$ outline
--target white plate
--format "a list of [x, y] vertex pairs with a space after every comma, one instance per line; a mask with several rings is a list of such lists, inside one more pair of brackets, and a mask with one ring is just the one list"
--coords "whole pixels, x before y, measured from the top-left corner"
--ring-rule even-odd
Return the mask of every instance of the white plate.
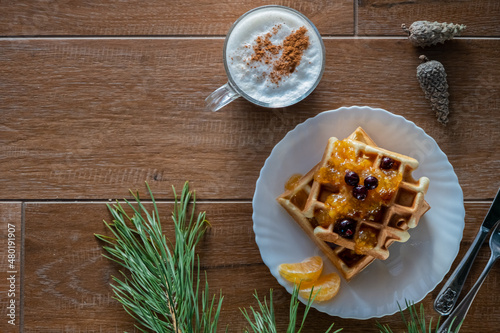
[[395, 243], [390, 248], [390, 257], [385, 261], [377, 260], [349, 282], [342, 280], [339, 293], [332, 301], [312, 304], [319, 311], [345, 318], [364, 319], [388, 315], [399, 311], [398, 304], [405, 309], [405, 300], [419, 302], [443, 279], [457, 255], [463, 231], [465, 214], [462, 191], [455, 173], [445, 154], [441, 151], [436, 142], [412, 122], [384, 110], [354, 106], [321, 113], [299, 125], [291, 131], [274, 148], [262, 168], [253, 199], [253, 218], [256, 241], [263, 260], [279, 283], [291, 293], [293, 286], [279, 275], [278, 266], [283, 263], [299, 262], [308, 257], [319, 255], [325, 260], [325, 272], [336, 271], [334, 267], [282, 207], [274, 199], [284, 191], [284, 185], [290, 175], [297, 173], [304, 174], [319, 162], [329, 137], [345, 138], [360, 125], [380, 147], [416, 158], [421, 163], [414, 173], [415, 177], [427, 176], [431, 182], [425, 199], [432, 207], [420, 221], [418, 226], [410, 231], [411, 238], [405, 243]]

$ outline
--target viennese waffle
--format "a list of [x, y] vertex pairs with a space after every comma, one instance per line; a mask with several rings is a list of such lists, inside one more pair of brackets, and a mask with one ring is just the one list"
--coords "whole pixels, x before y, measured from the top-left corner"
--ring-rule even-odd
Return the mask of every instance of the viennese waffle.
[[327, 167], [332, 151], [332, 145], [338, 140], [334, 138], [330, 139], [322, 161], [306, 174], [294, 182], [294, 186], [278, 197], [278, 201], [318, 246], [343, 275], [348, 280], [360, 272], [376, 258], [385, 259], [389, 256], [388, 246], [395, 241], [406, 241], [409, 236], [407, 230], [416, 226], [419, 219], [429, 208], [423, 197], [428, 187], [429, 180], [423, 177], [416, 181], [411, 176], [412, 171], [418, 166], [418, 162], [414, 159], [379, 148], [362, 128], [358, 128], [346, 139], [356, 150], [356, 154], [372, 161], [372, 165], [378, 165], [383, 157], [390, 157], [395, 163], [394, 169], [401, 174], [401, 180], [395, 192], [377, 215], [367, 219], [351, 216], [349, 218], [356, 218], [356, 234], [367, 229], [374, 233], [376, 237], [376, 243], [371, 246], [359, 246], [356, 236], [351, 239], [345, 238], [335, 232], [333, 223], [329, 225], [319, 224], [317, 218], [317, 212], [325, 211], [327, 197], [339, 190], [330, 184], [318, 181], [318, 174], [322, 168]]

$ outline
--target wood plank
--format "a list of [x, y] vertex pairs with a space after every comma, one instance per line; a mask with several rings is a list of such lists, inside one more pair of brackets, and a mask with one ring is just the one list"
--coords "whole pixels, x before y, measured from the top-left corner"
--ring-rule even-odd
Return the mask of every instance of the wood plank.
[[500, 40], [461, 40], [424, 52], [432, 59], [440, 60], [446, 68], [450, 87], [451, 122], [445, 127], [438, 124], [415, 78], [419, 52], [403, 39], [326, 39], [327, 61], [325, 74], [316, 91], [304, 101], [288, 108], [269, 110], [260, 108], [240, 99], [215, 114], [204, 111], [204, 98], [226, 80], [221, 60], [222, 40], [182, 39], [142, 40], [118, 39], [96, 40], [91, 39], [27, 40], [0, 40], [0, 75], [2, 79], [0, 94], [1, 126], [0, 166], [3, 170], [1, 199], [105, 199], [126, 196], [129, 188], [144, 191], [144, 181], [149, 181], [158, 198], [171, 198], [170, 185], [180, 186], [189, 179], [202, 199], [248, 199], [252, 197], [259, 172], [274, 145], [298, 124], [322, 111], [346, 105], [366, 105], [385, 108], [414, 122], [436, 140], [455, 168], [466, 199], [492, 199], [500, 185], [500, 179], [481, 176], [496, 174], [499, 158], [492, 150], [500, 141], [497, 125], [500, 120]]
[[94, 36], [115, 36], [216, 35], [225, 35], [234, 21], [242, 14], [253, 8], [271, 4], [284, 5], [295, 9], [306, 15], [317, 27], [323, 35], [354, 35], [354, 9], [353, 0], [343, 0], [332, 2], [327, 0], [308, 2], [294, 0], [290, 1], [251, 1], [225, 2], [211, 0], [202, 2], [194, 0], [182, 1], [160, 1], [156, 0], [145, 2], [136, 0], [124, 2], [117, 0], [98, 1], [88, 0], [81, 1], [69, 0], [51, 0], [34, 3], [29, 1], [2, 1], [2, 14], [0, 18], [0, 35], [7, 36], [62, 36], [75, 35]]
[[[111, 218], [104, 203], [59, 204], [55, 203], [27, 203], [26, 208], [26, 268], [24, 289], [25, 305], [25, 332], [35, 332], [64, 330], [65, 332], [92, 331], [113, 332], [117, 330], [132, 330], [133, 323], [117, 303], [109, 286], [112, 275], [118, 276], [119, 267], [103, 258], [102, 244], [94, 237], [94, 233], [109, 234], [101, 220], [106, 219], [109, 223]], [[254, 240], [251, 217], [251, 204], [200, 204], [200, 209], [207, 210], [212, 225], [199, 247], [200, 258], [204, 269], [221, 270], [235, 266], [249, 267], [262, 265], [260, 255]], [[161, 217], [164, 222], [166, 234], [171, 238], [173, 230], [172, 223], [169, 218], [173, 206], [169, 204], [160, 204]]]
[[[133, 331], [133, 323], [112, 297], [112, 292], [109, 286], [110, 276], [117, 274], [118, 267], [101, 257], [101, 245], [92, 234], [106, 232], [100, 220], [109, 218], [104, 203], [26, 203], [25, 277], [24, 284], [25, 314], [25, 332], [63, 331], [67, 332], [88, 331], [113, 332], [120, 330]], [[212, 225], [212, 231], [208, 233], [199, 250], [201, 254], [201, 264], [206, 270], [212, 293], [218, 294], [221, 289], [224, 297], [220, 327], [230, 324], [231, 331], [240, 331], [246, 324], [238, 309], [256, 305], [252, 295], [255, 289], [262, 299], [273, 288], [279, 331], [284, 331], [287, 322], [289, 295], [277, 282], [262, 262], [251, 231], [251, 203], [201, 203], [198, 208], [206, 211]], [[471, 309], [462, 332], [492, 331], [500, 325], [500, 300], [495, 293], [500, 267], [496, 266], [492, 270]], [[312, 309], [305, 332], [323, 332], [332, 322], [348, 331], [376, 332], [375, 322], [389, 323], [394, 331], [403, 331], [403, 326], [399, 314], [377, 319], [359, 321], [328, 316]], [[473, 240], [481, 222], [489, 207], [489, 203], [466, 203], [466, 225], [460, 251], [453, 267], [457, 264]], [[488, 260], [489, 252], [485, 243], [464, 290], [468, 290]], [[436, 317], [432, 309], [432, 302], [441, 286], [441, 284], [422, 301], [427, 315]], [[171, 205], [161, 203], [160, 208], [162, 218], [168, 216]], [[169, 220], [163, 218], [164, 224]]]
[[2, 202], [0, 205], [0, 331], [3, 332], [13, 333], [20, 332], [21, 318], [22, 314], [21, 303], [21, 282], [22, 266], [21, 262], [22, 254], [22, 204], [19, 202]]
[[417, 1], [371, 0], [358, 1], [358, 35], [394, 35], [401, 36], [405, 35], [401, 28], [401, 24], [405, 23], [408, 26], [415, 21], [422, 20], [445, 22], [452, 22], [456, 24], [465, 24], [467, 27], [462, 36], [485, 36], [496, 37], [500, 36], [500, 27], [498, 23], [500, 15], [500, 2], [493, 0], [472, 0], [450, 1], [435, 1], [431, 0]]

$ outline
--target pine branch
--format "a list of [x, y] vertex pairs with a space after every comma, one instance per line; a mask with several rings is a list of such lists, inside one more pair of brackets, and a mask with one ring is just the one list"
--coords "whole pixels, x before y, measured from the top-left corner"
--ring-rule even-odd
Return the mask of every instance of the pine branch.
[[[189, 190], [187, 181], [178, 199], [174, 188], [175, 201], [172, 216], [175, 229], [175, 243], [168, 240], [163, 233], [157, 205], [149, 187], [148, 190], [153, 203], [153, 210], [150, 214], [141, 201], [138, 195], [133, 193], [135, 204], [125, 201], [127, 206], [132, 209], [133, 215], [129, 217], [120, 203], [107, 207], [113, 216], [113, 224], [104, 222], [114, 236], [95, 235], [106, 244], [103, 248], [110, 254], [104, 257], [120, 264], [126, 272], [121, 271], [121, 276], [112, 278], [113, 282], [112, 287], [116, 298], [124, 308], [139, 324], [138, 329], [144, 332], [148, 329], [158, 333], [175, 332], [202, 332], [207, 333], [216, 332], [223, 298], [209, 297], [208, 283], [206, 283], [200, 299], [200, 273], [199, 264], [195, 267], [196, 254], [195, 248], [206, 230], [208, 224], [204, 212], [195, 217], [195, 198]], [[187, 210], [192, 200], [192, 211]]]
[[[272, 296], [272, 288], [270, 291], [269, 306], [265, 297], [263, 302], [260, 301], [256, 291], [254, 295], [258, 303], [258, 308], [257, 310], [250, 306], [251, 315], [246, 309], [240, 309], [240, 310], [250, 326], [251, 330], [245, 329], [245, 333], [253, 332], [256, 333], [277, 333]], [[304, 326], [306, 317], [314, 299], [313, 290], [312, 290], [302, 318], [301, 325], [297, 331], [296, 330], [299, 303], [298, 296], [299, 288], [295, 285], [290, 302], [289, 323], [286, 333], [300, 333]], [[325, 333], [331, 332], [334, 324], [332, 324]], [[339, 329], [332, 333], [339, 333], [343, 329]]]
[[[419, 312], [413, 302], [406, 301], [407, 309], [409, 313], [409, 320], [407, 320], [405, 314], [401, 308], [399, 307], [403, 322], [407, 328], [407, 333], [433, 333], [432, 324], [433, 318], [430, 318], [428, 327], [426, 324], [425, 314], [423, 304], [420, 305]], [[388, 325], [383, 325], [377, 322], [377, 326], [381, 333], [394, 333]], [[461, 322], [455, 331], [451, 331], [451, 328], [449, 328], [447, 333], [458, 333], [462, 324]], [[434, 332], [437, 333], [439, 329], [440, 318], [439, 316]]]

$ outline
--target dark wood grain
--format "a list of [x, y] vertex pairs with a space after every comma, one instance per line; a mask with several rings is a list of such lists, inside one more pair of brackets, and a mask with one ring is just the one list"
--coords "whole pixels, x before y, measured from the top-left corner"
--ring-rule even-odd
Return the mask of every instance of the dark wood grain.
[[124, 2], [116, 0], [97, 1], [89, 0], [82, 1], [72, 0], [49, 0], [37, 2], [2, 0], [0, 4], [2, 8], [0, 19], [0, 35], [9, 36], [66, 36], [70, 35], [97, 36], [114, 36], [203, 35], [225, 35], [234, 21], [245, 12], [259, 6], [272, 4], [288, 6], [302, 12], [314, 23], [323, 35], [354, 35], [354, 5], [352, 0], [331, 1], [327, 0], [310, 2], [293, 0], [281, 1], [216, 1], [212, 0], [168, 1], [153, 0], [146, 3], [137, 0]]
[[[101, 220], [105, 219], [110, 223], [110, 216], [104, 203], [97, 204], [87, 203], [76, 204], [30, 203], [26, 208], [26, 272], [24, 299], [25, 299], [25, 328], [27, 332], [64, 329], [70, 321], [71, 325], [67, 332], [80, 330], [110, 332], [116, 330], [131, 330], [133, 323], [120, 308], [117, 302], [112, 299], [112, 291], [109, 287], [112, 275], [118, 275], [118, 267], [102, 257], [101, 243], [94, 237], [94, 233], [109, 234]], [[251, 216], [251, 206], [247, 204], [237, 204], [222, 203], [201, 205], [200, 209], [207, 209], [212, 227], [198, 248], [203, 269], [225, 272], [233, 267], [250, 267], [262, 265], [259, 252], [253, 239]], [[161, 217], [165, 222], [165, 233], [171, 238], [173, 230], [170, 216], [173, 205], [160, 204]], [[251, 298], [252, 287], [248, 292]]]
[[[466, 200], [466, 225], [455, 267], [470, 245], [500, 184], [497, 174], [500, 158], [495, 153], [500, 141], [500, 24], [500, 2], [493, 0], [423, 1], [368, 0], [268, 1], [184, 1], [56, 0], [29, 1], [0, 0], [0, 187], [0, 332], [46, 333], [51, 332], [139, 332], [113, 296], [109, 283], [120, 267], [103, 258], [102, 246], [93, 233], [106, 233], [102, 220], [110, 220], [105, 204], [116, 198], [132, 198], [127, 189], [138, 190], [144, 199], [147, 180], [160, 203], [166, 235], [172, 236], [170, 217], [173, 184], [179, 189], [189, 179], [212, 225], [198, 248], [202, 270], [206, 270], [212, 293], [224, 295], [220, 332], [228, 324], [230, 332], [241, 332], [247, 325], [239, 309], [255, 305], [254, 290], [263, 298], [272, 288], [279, 332], [286, 330], [289, 296], [265, 267], [254, 239], [251, 202], [259, 172], [274, 146], [295, 126], [325, 110], [352, 105], [379, 106], [414, 122], [434, 138], [455, 169]], [[327, 56], [325, 75], [314, 93], [301, 103], [284, 109], [262, 109], [240, 99], [214, 114], [204, 111], [204, 98], [227, 81], [222, 64], [222, 48], [225, 34], [236, 19], [250, 9], [271, 3], [293, 7], [310, 18], [324, 37]], [[420, 53], [444, 63], [450, 87], [450, 122], [446, 128], [438, 124], [415, 78]], [[499, 267], [493, 268], [478, 294], [461, 332], [497, 332], [500, 326]], [[467, 24], [462, 37], [431, 48], [418, 49], [409, 44], [400, 24], [423, 20]], [[405, 330], [399, 314], [362, 321], [332, 317], [312, 309], [303, 332], [323, 332], [333, 321], [346, 332], [377, 332], [376, 321], [390, 325], [395, 333]], [[6, 315], [9, 286], [6, 224], [16, 225], [16, 327], [8, 324]], [[484, 244], [463, 291], [469, 290], [489, 258], [488, 246]], [[431, 305], [441, 287], [441, 283], [421, 302], [427, 314], [436, 317]], [[370, 133], [374, 137], [392, 135], [388, 133]]]
[[9, 203], [0, 203], [0, 331], [7, 333], [15, 333], [20, 332], [20, 328], [22, 315], [21, 301], [22, 257], [21, 249], [22, 247], [22, 205], [19, 201]]
[[419, 1], [373, 0], [359, 0], [357, 9], [358, 15], [358, 35], [393, 35], [400, 36], [405, 35], [401, 28], [401, 24], [405, 23], [408, 26], [415, 21], [422, 20], [445, 22], [452, 22], [456, 24], [465, 24], [467, 27], [461, 36], [485, 36], [496, 37], [500, 36], [500, 25], [498, 24], [500, 16], [500, 2], [493, 0], [476, 0], [442, 1], [427, 0]]
[[[25, 332], [35, 333], [48, 331], [59, 332], [99, 331], [104, 333], [125, 330], [134, 332], [133, 323], [112, 297], [112, 292], [109, 284], [111, 275], [116, 275], [118, 270], [116, 265], [102, 258], [101, 244], [94, 238], [93, 233], [107, 233], [101, 220], [110, 218], [104, 203], [27, 203], [25, 210], [26, 223], [24, 296], [25, 310]], [[287, 324], [289, 295], [277, 282], [262, 262], [251, 229], [251, 203], [200, 203], [198, 208], [206, 211], [212, 227], [200, 245], [201, 264], [206, 271], [212, 292], [218, 294], [221, 290], [224, 296], [221, 326], [230, 325], [230, 332], [241, 332], [246, 323], [238, 309], [256, 305], [252, 295], [256, 290], [261, 299], [273, 289], [279, 331], [284, 331]], [[500, 323], [500, 300], [492, 290], [496, 290], [500, 267], [493, 268], [471, 309], [462, 332], [493, 332]], [[382, 318], [361, 321], [328, 316], [313, 309], [308, 318], [305, 332], [319, 332], [335, 322], [337, 328], [344, 327], [346, 332], [378, 332], [375, 327], [377, 320], [391, 325], [395, 332], [404, 329], [399, 314]], [[489, 207], [489, 203], [467, 203], [466, 208], [466, 224], [460, 252], [453, 266], [457, 264], [471, 243]], [[489, 254], [486, 243], [481, 250], [465, 289], [469, 289], [487, 261]], [[172, 205], [161, 203], [160, 210], [166, 234], [171, 235], [171, 223], [168, 218]], [[440, 284], [422, 303], [428, 315], [436, 317], [432, 309], [432, 302], [440, 288]], [[486, 319], [488, 325], [484, 331]]]
[[104, 199], [125, 197], [127, 188], [145, 190], [144, 181], [148, 181], [159, 198], [170, 198], [169, 185], [179, 186], [186, 180], [192, 181], [202, 199], [250, 199], [259, 171], [274, 145], [298, 124], [322, 111], [350, 105], [367, 105], [384, 108], [414, 122], [435, 139], [454, 167], [467, 199], [491, 199], [500, 185], [499, 179], [477, 175], [496, 175], [499, 158], [493, 149], [500, 141], [497, 125], [500, 119], [500, 40], [456, 40], [424, 52], [429, 58], [441, 61], [447, 70], [450, 89], [451, 122], [445, 128], [437, 122], [415, 78], [419, 52], [404, 39], [325, 39], [327, 51], [326, 72], [316, 91], [303, 102], [288, 108], [270, 110], [256, 107], [240, 99], [216, 113], [204, 112], [204, 98], [226, 80], [221, 59], [222, 40], [184, 39], [95, 39], [0, 40], [0, 75], [3, 79], [0, 94], [2, 118], [0, 122], [0, 166], [3, 170], [1, 199]]

